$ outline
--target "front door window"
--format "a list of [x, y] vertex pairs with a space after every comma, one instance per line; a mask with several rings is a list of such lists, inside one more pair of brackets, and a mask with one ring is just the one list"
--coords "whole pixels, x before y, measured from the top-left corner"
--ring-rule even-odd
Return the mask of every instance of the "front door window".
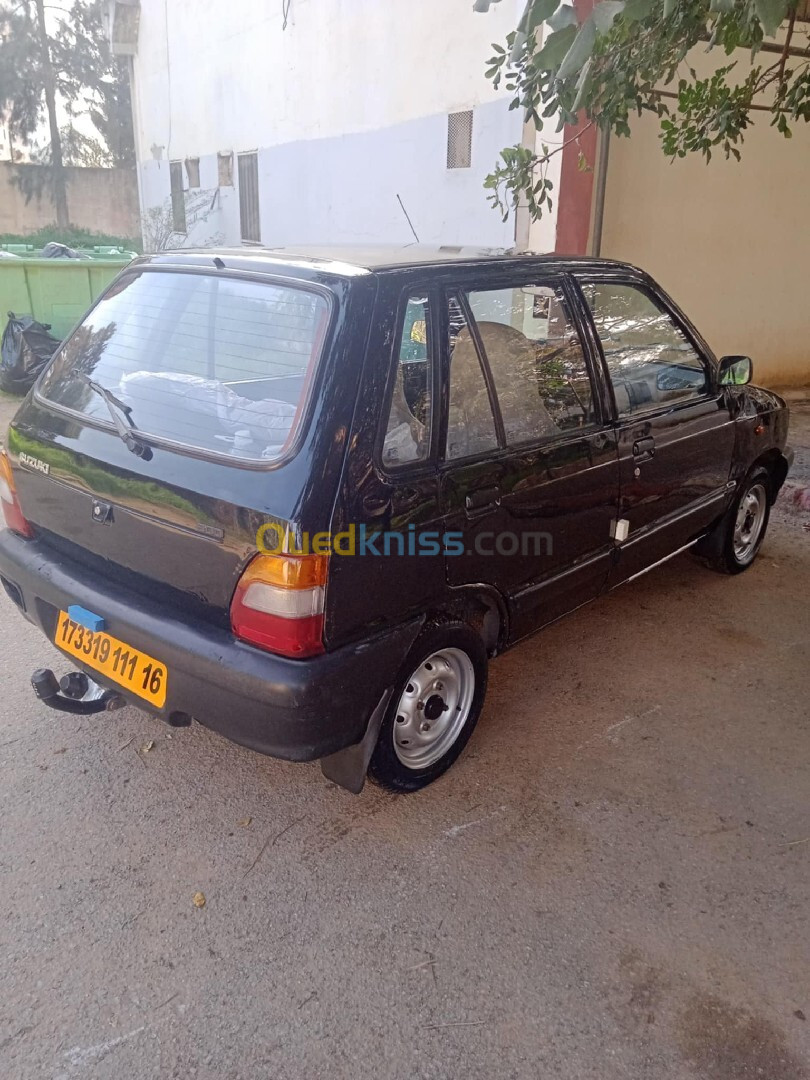
[[608, 282], [583, 284], [583, 291], [591, 311], [610, 374], [619, 416], [628, 416], [662, 406], [705, 397], [710, 387], [706, 365], [689, 340], [667, 311], [638, 286]]

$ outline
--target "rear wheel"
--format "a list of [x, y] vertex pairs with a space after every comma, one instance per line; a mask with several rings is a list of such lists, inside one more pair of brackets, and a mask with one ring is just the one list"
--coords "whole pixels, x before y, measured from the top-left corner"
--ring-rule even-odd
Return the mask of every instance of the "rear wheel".
[[771, 502], [772, 482], [769, 472], [762, 466], [752, 471], [743, 483], [731, 508], [717, 527], [719, 534], [717, 538], [718, 554], [710, 560], [714, 568], [726, 573], [737, 574], [747, 569], [755, 560], [765, 536], [769, 520]]
[[410, 792], [425, 787], [445, 772], [459, 756], [470, 737], [481, 712], [487, 684], [487, 654], [480, 636], [463, 622], [446, 622], [428, 628], [420, 634], [402, 666], [368, 771], [370, 780], [394, 792]]

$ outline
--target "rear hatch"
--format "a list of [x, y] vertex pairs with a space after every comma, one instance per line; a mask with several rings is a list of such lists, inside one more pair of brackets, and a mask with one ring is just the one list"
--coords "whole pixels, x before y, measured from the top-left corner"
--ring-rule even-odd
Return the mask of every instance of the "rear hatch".
[[304, 434], [307, 405], [332, 308], [331, 292], [311, 283], [143, 264], [124, 272], [71, 336], [11, 426], [9, 438], [21, 508], [40, 538], [65, 554], [137, 589], [224, 612], [242, 567], [256, 547], [257, 528], [269, 519], [284, 523], [294, 514], [305, 478], [295, 455]]

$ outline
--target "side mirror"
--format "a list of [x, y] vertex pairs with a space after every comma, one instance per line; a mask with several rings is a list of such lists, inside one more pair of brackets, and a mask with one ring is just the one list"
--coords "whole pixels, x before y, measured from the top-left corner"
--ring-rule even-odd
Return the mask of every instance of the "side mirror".
[[752, 376], [752, 360], [746, 356], [731, 355], [723, 357], [720, 361], [719, 377], [720, 385], [744, 385], [750, 383]]

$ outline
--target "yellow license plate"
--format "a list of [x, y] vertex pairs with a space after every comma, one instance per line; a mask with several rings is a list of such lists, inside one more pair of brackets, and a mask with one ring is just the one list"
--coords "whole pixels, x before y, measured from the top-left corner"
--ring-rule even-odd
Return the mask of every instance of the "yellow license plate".
[[92, 632], [74, 622], [66, 612], [60, 611], [54, 641], [57, 647], [80, 660], [85, 664], [158, 708], [162, 708], [166, 701], [167, 685], [167, 671], [165, 666], [154, 658], [103, 632]]

